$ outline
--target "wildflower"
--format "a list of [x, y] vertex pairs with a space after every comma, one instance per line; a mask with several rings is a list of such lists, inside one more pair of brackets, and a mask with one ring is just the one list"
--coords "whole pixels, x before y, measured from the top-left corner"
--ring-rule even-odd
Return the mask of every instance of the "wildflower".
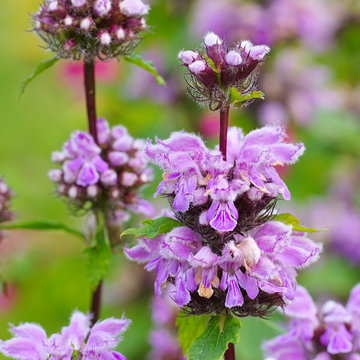
[[141, 39], [140, 34], [147, 29], [145, 18], [149, 10], [149, 6], [144, 4], [141, 0], [122, 0], [118, 1], [106, 0], [45, 0], [37, 13], [33, 15], [34, 29], [37, 33], [46, 43], [49, 49], [53, 51], [61, 58], [70, 58], [74, 60], [83, 59], [88, 62], [92, 62], [96, 59], [105, 60], [122, 55], [129, 54], [137, 46]]
[[[233, 49], [229, 49], [219, 37], [214, 32], [210, 32], [204, 37], [204, 42], [206, 53], [199, 51], [181, 51], [178, 56], [179, 59], [188, 70], [187, 80], [188, 90], [195, 100], [208, 105], [211, 110], [223, 109], [230, 105], [231, 101], [231, 90], [234, 89], [242, 96], [250, 95], [253, 91], [257, 90], [257, 73], [258, 65], [266, 60], [266, 55], [270, 52], [270, 48], [265, 45], [254, 45], [249, 41], [243, 41], [237, 44]], [[250, 103], [252, 99], [242, 102], [245, 106]]]
[[68, 359], [82, 359], [86, 360], [107, 359], [127, 360], [121, 353], [112, 350], [117, 346], [121, 339], [121, 335], [127, 328], [131, 321], [124, 318], [119, 319], [109, 318], [97, 323], [90, 329], [90, 316], [77, 311], [75, 311], [71, 317], [69, 326], [62, 328], [61, 333], [57, 333], [47, 337], [45, 330], [39, 325], [30, 323], [25, 323], [16, 327], [12, 326], [11, 331], [14, 337], [0, 343], [0, 352], [6, 356], [14, 359], [23, 360], [45, 360], [50, 358], [55, 360]]
[[53, 153], [52, 160], [62, 166], [49, 171], [49, 177], [56, 184], [58, 193], [69, 200], [76, 210], [89, 207], [104, 209], [109, 221], [114, 225], [119, 225], [128, 219], [127, 210], [137, 213], [143, 213], [150, 217], [152, 213], [152, 207], [148, 202], [140, 198], [137, 193], [140, 187], [152, 180], [152, 170], [148, 165], [148, 160], [143, 150], [145, 143], [139, 139], [133, 139], [128, 133], [126, 128], [122, 126], [115, 126], [111, 129], [106, 120], [99, 118], [97, 122], [98, 139], [99, 145], [95, 143], [91, 135], [87, 132], [75, 131], [64, 145], [62, 151]]
[[291, 358], [295, 358], [300, 360], [315, 359], [319, 359], [330, 360], [335, 356], [342, 359], [353, 360], [358, 359], [360, 347], [359, 340], [360, 313], [359, 309], [360, 301], [360, 283], [352, 289], [348, 302], [345, 307], [340, 303], [330, 300], [320, 307], [316, 306], [305, 288], [299, 286], [296, 291], [294, 302], [289, 305], [285, 308], [285, 314], [291, 318], [288, 328], [288, 332], [264, 343], [264, 349], [269, 359], [279, 360]]
[[229, 130], [228, 139], [227, 160], [223, 161], [221, 153], [217, 149], [213, 150], [207, 149], [200, 137], [182, 132], [175, 132], [166, 140], [157, 139], [156, 144], [148, 143], [145, 150], [154, 163], [160, 166], [164, 172], [163, 179], [158, 186], [156, 195], [162, 194], [168, 197], [177, 218], [190, 227], [197, 227], [199, 223], [207, 230], [222, 232], [235, 230], [241, 231], [254, 225], [261, 211], [268, 206], [272, 206], [274, 200], [280, 195], [289, 201], [290, 193], [286, 185], [278, 175], [275, 166], [294, 163], [302, 154], [304, 150], [303, 144], [291, 144], [284, 142], [285, 134], [281, 127], [265, 127], [251, 132], [245, 137], [240, 129], [234, 127]]
[[213, 243], [206, 240], [199, 234], [186, 227], [177, 227], [167, 234], [159, 236], [153, 240], [142, 238], [137, 246], [125, 249], [125, 253], [128, 258], [139, 262], [146, 263], [145, 269], [149, 271], [155, 270], [157, 274], [155, 285], [155, 295], [161, 295], [167, 282], [176, 285], [172, 295], [179, 306], [188, 306], [192, 312], [199, 314], [214, 311], [220, 313], [226, 309], [230, 309], [235, 314], [241, 316], [253, 315], [262, 317], [268, 310], [267, 306], [281, 305], [286, 301], [293, 300], [296, 287], [296, 270], [310, 264], [316, 260], [322, 247], [314, 243], [303, 234], [293, 232], [291, 226], [275, 221], [271, 221], [256, 227], [242, 235], [238, 234], [232, 234], [231, 240], [223, 241], [223, 249], [214, 249]]

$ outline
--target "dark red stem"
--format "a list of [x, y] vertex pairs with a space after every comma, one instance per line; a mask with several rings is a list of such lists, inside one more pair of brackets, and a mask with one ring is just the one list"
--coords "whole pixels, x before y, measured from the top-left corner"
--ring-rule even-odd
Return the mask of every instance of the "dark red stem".
[[99, 320], [101, 304], [102, 291], [102, 287], [103, 283], [101, 280], [95, 291], [93, 292], [92, 297], [91, 306], [92, 322], [92, 326]]
[[226, 160], [227, 146], [227, 141], [228, 125], [229, 111], [229, 107], [224, 108], [226, 109], [221, 109], [220, 112], [220, 136], [219, 140], [220, 150], [223, 156], [224, 160]]
[[96, 143], [98, 143], [97, 131], [96, 124], [97, 117], [96, 112], [95, 89], [95, 65], [92, 61], [91, 63], [85, 62], [84, 65], [84, 79], [85, 89], [86, 103], [88, 119], [89, 132], [93, 137]]
[[[96, 124], [97, 118], [96, 111], [95, 88], [95, 66], [94, 62], [84, 62], [84, 78], [85, 92], [89, 131], [93, 138], [98, 145], [97, 129]], [[92, 325], [94, 325], [99, 319], [101, 305], [102, 285], [102, 280], [92, 294], [91, 303]]]
[[224, 357], [224, 360], [233, 360], [237, 359], [235, 357], [235, 348], [233, 343], [229, 343], [228, 346], [227, 352], [226, 350]]

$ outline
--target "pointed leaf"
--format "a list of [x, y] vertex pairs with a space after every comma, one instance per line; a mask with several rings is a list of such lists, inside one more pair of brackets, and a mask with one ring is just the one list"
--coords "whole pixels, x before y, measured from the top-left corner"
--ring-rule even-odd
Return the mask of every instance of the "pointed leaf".
[[200, 315], [202, 316], [194, 315], [188, 315], [182, 310], [178, 315], [176, 319], [176, 325], [178, 328], [178, 336], [179, 340], [184, 356], [185, 356], [193, 342], [204, 332], [208, 323], [210, 319], [210, 315]]
[[98, 226], [95, 239], [95, 244], [92, 246], [84, 250], [84, 253], [87, 259], [88, 276], [90, 284], [91, 291], [94, 291], [100, 282], [106, 274], [109, 268], [112, 257], [111, 247], [108, 241], [105, 226], [102, 224]]
[[245, 101], [252, 99], [256, 99], [258, 98], [264, 100], [265, 96], [263, 92], [259, 91], [254, 91], [250, 93], [243, 95], [234, 87], [232, 87], [230, 91], [230, 104], [232, 104], [236, 107], [238, 107], [242, 105]]
[[294, 231], [305, 232], [310, 232], [308, 233], [314, 232], [327, 231], [327, 229], [320, 229], [310, 228], [305, 226], [301, 224], [300, 220], [291, 214], [289, 213], [285, 213], [283, 214], [277, 214], [274, 218], [275, 221], [279, 221], [282, 222], [287, 225], [292, 225], [292, 227]]
[[190, 360], [221, 360], [230, 342], [236, 344], [240, 338], [240, 331], [241, 325], [239, 319], [238, 319], [230, 315], [225, 316], [215, 316], [211, 318], [204, 332], [196, 339], [195, 339], [190, 348], [187, 358]]
[[8, 229], [6, 230], [14, 229], [18, 229], [41, 230], [49, 230], [47, 231], [55, 230], [59, 230], [64, 231], [71, 234], [79, 237], [85, 240], [85, 236], [79, 231], [59, 222], [51, 221], [43, 220], [45, 221], [33, 221], [20, 223], [8, 224], [0, 225], [0, 229]]
[[43, 72], [48, 69], [56, 63], [59, 59], [55, 56], [54, 58], [44, 61], [37, 65], [32, 74], [29, 75], [22, 83], [20, 90], [19, 96], [23, 95], [24, 92], [27, 87], [32, 80], [33, 80], [39, 75]]
[[127, 235], [133, 235], [136, 237], [144, 236], [150, 239], [152, 239], [161, 234], [169, 232], [176, 227], [183, 226], [183, 224], [178, 221], [168, 217], [160, 217], [155, 219], [147, 219], [141, 222], [142, 226], [139, 228], [131, 228], [124, 231], [120, 236]]
[[142, 59], [140, 55], [136, 54], [132, 54], [124, 57], [125, 60], [147, 71], [154, 76], [158, 84], [161, 85], [166, 86], [166, 83], [162, 76], [159, 75], [152, 61], [149, 61]]

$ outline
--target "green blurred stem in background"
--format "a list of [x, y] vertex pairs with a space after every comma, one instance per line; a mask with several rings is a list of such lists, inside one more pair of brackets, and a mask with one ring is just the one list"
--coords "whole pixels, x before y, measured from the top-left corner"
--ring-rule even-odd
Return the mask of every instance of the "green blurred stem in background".
[[[89, 131], [92, 136], [98, 145], [98, 141], [96, 123], [97, 118], [96, 111], [95, 86], [95, 63], [91, 62], [89, 63], [85, 61], [84, 64], [84, 78], [85, 92], [88, 122]], [[93, 325], [98, 321], [100, 314], [101, 304], [102, 284], [103, 282], [102, 279], [93, 293], [91, 298], [91, 302], [92, 324]]]

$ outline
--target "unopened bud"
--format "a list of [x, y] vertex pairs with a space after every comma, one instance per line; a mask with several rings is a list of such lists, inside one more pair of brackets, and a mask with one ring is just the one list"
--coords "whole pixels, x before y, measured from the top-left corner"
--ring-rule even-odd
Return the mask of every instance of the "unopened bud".
[[196, 52], [188, 50], [189, 51], [180, 51], [178, 55], [178, 59], [182, 61], [185, 65], [189, 65], [195, 61], [198, 57], [198, 55]]
[[76, 186], [71, 186], [68, 191], [68, 196], [73, 199], [75, 199], [76, 198], [78, 194], [78, 190]]
[[237, 66], [241, 64], [242, 63], [242, 59], [241, 55], [237, 52], [233, 50], [231, 50], [226, 54], [225, 59], [228, 65], [235, 66]]
[[206, 67], [206, 65], [205, 61], [201, 60], [198, 60], [192, 63], [188, 66], [189, 69], [193, 74], [198, 75], [205, 71]]
[[209, 47], [219, 44], [222, 44], [222, 41], [215, 33], [211, 32], [210, 32], [205, 36], [204, 41], [205, 45]]
[[87, 195], [92, 198], [94, 198], [98, 195], [99, 191], [98, 186], [94, 185], [91, 185], [87, 187]]

